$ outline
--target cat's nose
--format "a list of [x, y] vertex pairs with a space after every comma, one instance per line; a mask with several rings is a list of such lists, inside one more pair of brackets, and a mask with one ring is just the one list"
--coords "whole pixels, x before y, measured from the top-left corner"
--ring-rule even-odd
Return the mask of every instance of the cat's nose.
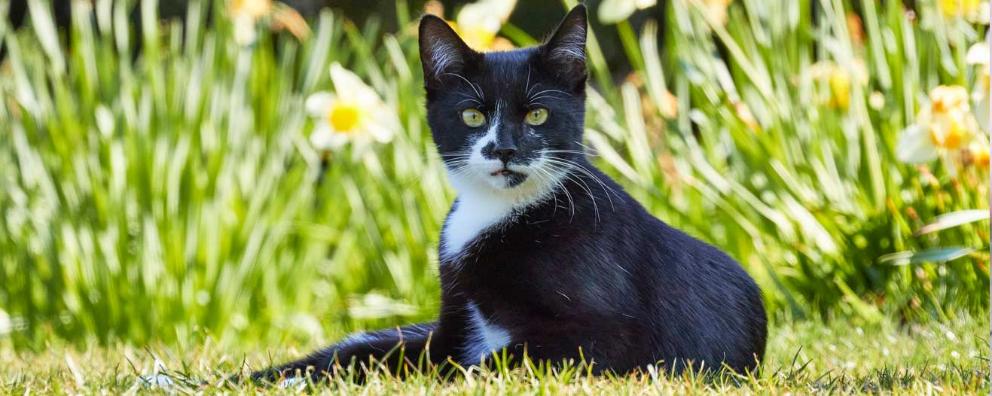
[[512, 147], [500, 147], [502, 148], [497, 148], [492, 151], [497, 157], [499, 159], [505, 164], [509, 162], [517, 152], [516, 148]]

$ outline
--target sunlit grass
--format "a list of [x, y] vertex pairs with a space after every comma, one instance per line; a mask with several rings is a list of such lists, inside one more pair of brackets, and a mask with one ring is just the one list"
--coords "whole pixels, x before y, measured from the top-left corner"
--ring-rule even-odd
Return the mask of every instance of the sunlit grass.
[[[263, 390], [274, 393], [296, 393], [307, 388], [318, 393], [419, 394], [572, 394], [680, 394], [717, 391], [734, 394], [807, 394], [866, 393], [893, 392], [897, 394], [987, 394], [989, 390], [987, 319], [976, 319], [942, 324], [935, 323], [904, 328], [891, 322], [863, 326], [843, 320], [828, 324], [814, 321], [773, 326], [766, 361], [759, 375], [712, 377], [689, 373], [673, 377], [664, 372], [650, 371], [629, 376], [588, 376], [582, 367], [573, 366], [552, 370], [531, 366], [515, 369], [500, 367], [481, 371], [473, 368], [468, 376], [457, 375], [447, 380], [416, 374], [401, 381], [377, 371], [363, 386], [341, 377], [325, 384], [298, 383], [287, 388], [269, 387]], [[0, 392], [13, 394], [36, 393], [147, 392], [152, 390], [174, 392], [219, 392], [252, 393], [258, 389], [252, 384], [234, 384], [225, 380], [232, 374], [305, 353], [316, 345], [260, 350], [233, 349], [209, 342], [197, 345], [142, 348], [94, 348], [83, 351], [56, 345], [44, 352], [18, 354], [0, 347], [0, 357], [6, 363], [0, 367]], [[146, 380], [172, 383], [165, 388], [152, 387]]]
[[[128, 1], [73, 2], [75, 18], [68, 31], [57, 31], [45, 1], [29, 2], [31, 22], [18, 32], [0, 25], [0, 38], [8, 52], [0, 68], [0, 314], [11, 324], [0, 328], [19, 347], [42, 348], [52, 335], [76, 342], [183, 343], [214, 337], [223, 343], [322, 339], [351, 329], [380, 327], [433, 317], [437, 310], [436, 250], [438, 230], [453, 197], [425, 123], [412, 11], [401, 0], [397, 33], [382, 32], [375, 19], [360, 26], [327, 11], [313, 22], [309, 40], [262, 31], [252, 46], [237, 45], [219, 2], [191, 2], [185, 31], [179, 21], [156, 22], [154, 1], [139, 2], [144, 31], [130, 30]], [[839, 316], [872, 322], [893, 314], [909, 320], [953, 320], [959, 311], [980, 312], [988, 308], [988, 222], [980, 221], [921, 235], [914, 233], [939, 216], [962, 209], [988, 209], [987, 169], [968, 165], [954, 172], [939, 163], [918, 167], [898, 162], [894, 149], [900, 131], [910, 123], [933, 85], [979, 86], [978, 69], [964, 62], [967, 47], [981, 40], [984, 28], [942, 16], [929, 1], [910, 14], [897, 2], [855, 1], [862, 14], [860, 42], [850, 30], [851, 2], [735, 1], [723, 25], [682, 0], [669, 2], [663, 20], [620, 34], [635, 70], [630, 76], [615, 75], [591, 38], [587, 143], [599, 164], [657, 216], [729, 252], [759, 281], [772, 316], [793, 319]], [[403, 130], [388, 144], [321, 154], [308, 141], [315, 122], [303, 110], [306, 96], [332, 88], [327, 69], [336, 61], [359, 75], [396, 111]], [[928, 248], [976, 249], [952, 262], [939, 255], [910, 256]], [[814, 71], [824, 63], [848, 76], [846, 85]], [[520, 43], [534, 40], [510, 25], [502, 33]], [[218, 17], [205, 24], [209, 6]], [[904, 251], [895, 262], [880, 259]]]

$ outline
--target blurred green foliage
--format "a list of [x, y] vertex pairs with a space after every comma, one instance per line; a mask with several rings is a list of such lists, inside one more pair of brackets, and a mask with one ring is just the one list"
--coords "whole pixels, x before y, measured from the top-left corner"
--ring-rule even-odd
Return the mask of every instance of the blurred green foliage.
[[[329, 11], [310, 23], [314, 32], [305, 40], [262, 31], [254, 45], [236, 45], [230, 20], [222, 17], [205, 24], [205, 14], [226, 15], [221, 2], [192, 2], [185, 22], [156, 23], [155, 1], [140, 1], [141, 32], [128, 27], [128, 1], [76, 2], [70, 29], [57, 31], [44, 1], [32, 2], [29, 25], [16, 32], [0, 24], [0, 39], [8, 51], [0, 70], [0, 331], [18, 346], [39, 347], [52, 335], [75, 341], [180, 342], [207, 335], [229, 340], [256, 342], [428, 319], [437, 311], [436, 246], [439, 229], [453, 196], [425, 124], [419, 62], [412, 27], [419, 12], [397, 2], [397, 32], [383, 32], [373, 18], [360, 27]], [[980, 86], [982, 69], [964, 62], [970, 45], [981, 41], [987, 27], [942, 14], [935, 3], [921, 1], [914, 11], [897, 2], [823, 0], [810, 2], [741, 0], [731, 3], [724, 21], [713, 17], [695, 0], [673, 0], [637, 32], [624, 21], [616, 26], [633, 72], [617, 77], [592, 36], [587, 141], [596, 162], [660, 218], [728, 251], [760, 282], [771, 314], [781, 318], [846, 315], [872, 322], [887, 314], [913, 320], [947, 319], [956, 312], [988, 309], [988, 216], [916, 233], [941, 215], [974, 208], [988, 212], [988, 168], [978, 164], [939, 162], [918, 167], [897, 161], [896, 145], [901, 132], [927, 103], [926, 93], [936, 85]], [[403, 129], [392, 141], [363, 151], [350, 146], [327, 154], [314, 150], [308, 139], [314, 123], [303, 109], [307, 95], [332, 88], [326, 70], [336, 61], [363, 77], [397, 113]], [[534, 39], [508, 24], [501, 33], [519, 45]]]

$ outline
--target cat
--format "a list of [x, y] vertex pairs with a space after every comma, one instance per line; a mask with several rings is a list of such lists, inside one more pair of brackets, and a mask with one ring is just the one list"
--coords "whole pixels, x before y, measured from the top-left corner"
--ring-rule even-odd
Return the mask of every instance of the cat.
[[766, 347], [766, 318], [759, 288], [739, 264], [718, 249], [689, 236], [652, 216], [615, 182], [589, 163], [583, 145], [586, 74], [587, 10], [580, 4], [568, 13], [551, 36], [540, 46], [485, 54], [470, 49], [443, 19], [426, 14], [419, 23], [419, 42], [426, 94], [427, 120], [457, 196], [444, 224], [440, 239], [441, 308], [438, 321], [357, 334], [297, 361], [255, 373], [254, 379], [272, 379], [304, 373], [319, 379], [354, 361], [367, 364], [371, 358], [398, 372], [422, 363], [472, 365], [485, 364], [496, 353], [551, 362], [583, 358], [597, 372], [625, 373], [654, 364], [676, 373], [687, 368], [728, 368], [740, 373], [756, 371]]

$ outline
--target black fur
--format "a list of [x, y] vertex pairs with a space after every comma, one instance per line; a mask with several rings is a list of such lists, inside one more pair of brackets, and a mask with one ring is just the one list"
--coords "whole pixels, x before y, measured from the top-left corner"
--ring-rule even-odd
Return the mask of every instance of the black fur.
[[[422, 18], [420, 30], [421, 54], [424, 68], [429, 123], [439, 151], [453, 173], [458, 171], [465, 152], [488, 127], [468, 128], [459, 114], [470, 106], [501, 122], [494, 141], [482, 148], [483, 158], [494, 159], [493, 150], [510, 147], [516, 153], [503, 163], [504, 168], [536, 163], [543, 157], [552, 157], [567, 173], [546, 197], [514, 211], [508, 219], [484, 230], [455, 255], [445, 253], [443, 239], [441, 259], [442, 306], [438, 322], [368, 333], [324, 349], [302, 360], [254, 374], [256, 379], [271, 379], [309, 368], [313, 374], [335, 374], [335, 364], [381, 358], [394, 372], [418, 366], [418, 357], [438, 365], [450, 360], [466, 366], [480, 363], [464, 353], [474, 331], [469, 305], [474, 303], [482, 317], [511, 336], [506, 348], [510, 355], [554, 362], [581, 357], [592, 362], [594, 370], [624, 373], [653, 363], [676, 372], [688, 367], [716, 369], [724, 365], [738, 372], [755, 371], [765, 350], [766, 320], [759, 289], [745, 271], [724, 253], [671, 227], [651, 215], [617, 184], [589, 163], [582, 147], [585, 78], [584, 49], [586, 22], [585, 9], [581, 5], [570, 12], [546, 45], [512, 51], [482, 54], [470, 50], [444, 22], [430, 15]], [[538, 106], [549, 110], [548, 122], [534, 127], [522, 122], [525, 113]], [[529, 177], [539, 177], [518, 169], [505, 173], [507, 190]], [[439, 44], [444, 46], [447, 59], [432, 51]], [[553, 89], [535, 101], [533, 92]], [[495, 112], [497, 99], [504, 104], [500, 113]], [[451, 213], [463, 204], [461, 194]]]

